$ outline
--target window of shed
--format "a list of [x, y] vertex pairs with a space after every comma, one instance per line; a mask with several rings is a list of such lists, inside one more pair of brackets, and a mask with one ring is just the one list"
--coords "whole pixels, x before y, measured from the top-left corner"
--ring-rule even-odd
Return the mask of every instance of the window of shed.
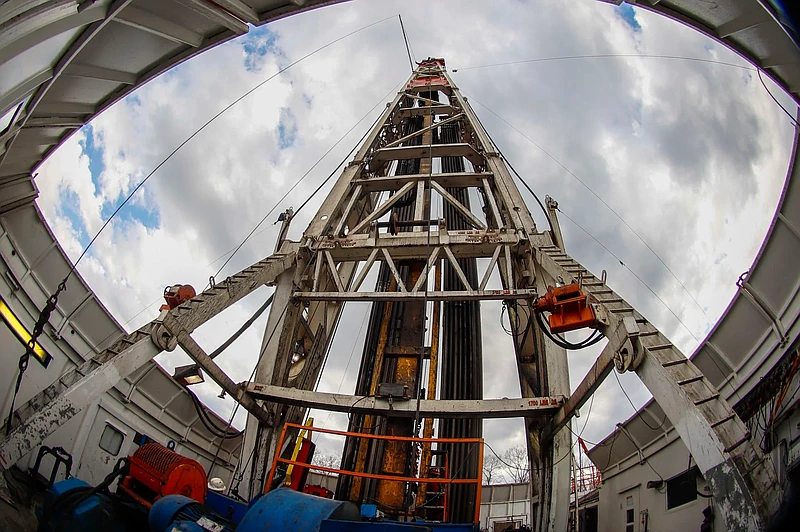
[[626, 509], [626, 523], [625, 532], [634, 532], [634, 509]]
[[696, 479], [698, 471], [695, 467], [690, 470], [667, 481], [667, 509], [675, 508], [693, 501], [697, 499], [697, 484]]
[[112, 426], [108, 424], [105, 427], [100, 439], [99, 444], [100, 448], [114, 456], [117, 456], [120, 451], [124, 438], [123, 433]]

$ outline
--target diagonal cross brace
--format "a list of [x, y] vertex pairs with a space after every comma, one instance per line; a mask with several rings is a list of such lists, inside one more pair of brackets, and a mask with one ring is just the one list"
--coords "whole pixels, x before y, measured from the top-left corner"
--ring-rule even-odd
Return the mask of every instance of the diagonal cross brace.
[[178, 343], [191, 358], [229, 395], [256, 418], [270, 426], [272, 425], [272, 420], [269, 412], [264, 407], [259, 405], [220, 368], [203, 349], [177, 321], [172, 315], [168, 314], [163, 319], [164, 328], [176, 337]]

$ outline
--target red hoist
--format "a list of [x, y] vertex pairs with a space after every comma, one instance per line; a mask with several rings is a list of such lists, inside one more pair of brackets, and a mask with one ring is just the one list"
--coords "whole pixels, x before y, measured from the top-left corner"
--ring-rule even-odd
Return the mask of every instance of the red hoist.
[[534, 309], [536, 313], [551, 312], [548, 320], [551, 333], [561, 333], [588, 327], [595, 328], [596, 318], [594, 311], [588, 303], [588, 297], [581, 291], [579, 283], [574, 283], [557, 287], [548, 286], [546, 294], [537, 300]]
[[196, 296], [196, 290], [190, 285], [183, 285], [178, 284], [166, 287], [164, 291], [164, 298], [167, 304], [164, 304], [160, 307], [159, 311], [171, 310], [188, 301]]

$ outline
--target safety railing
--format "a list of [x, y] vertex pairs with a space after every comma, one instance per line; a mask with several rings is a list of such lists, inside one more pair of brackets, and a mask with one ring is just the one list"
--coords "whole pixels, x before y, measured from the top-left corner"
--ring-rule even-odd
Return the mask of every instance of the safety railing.
[[[281, 457], [278, 450], [265, 485], [267, 490], [271, 489], [277, 469], [278, 463], [341, 475], [393, 482], [409, 482], [425, 484], [444, 484], [448, 486], [455, 484], [474, 484], [476, 490], [474, 523], [479, 523], [480, 518], [481, 484], [481, 474], [483, 469], [484, 447], [484, 440], [480, 438], [430, 438], [394, 436], [342, 431], [331, 429], [286, 423], [283, 428], [278, 444], [277, 449], [283, 449], [287, 433], [290, 429], [295, 429], [363, 439], [420, 443], [459, 444], [471, 444], [477, 447], [478, 459], [477, 478], [448, 478], [450, 467], [446, 470], [445, 477], [411, 477], [345, 470], [307, 463]], [[447, 508], [444, 515], [447, 516]]]
[[594, 466], [592, 465], [577, 468], [573, 477], [571, 480], [571, 493], [590, 491], [599, 487], [602, 482], [601, 472]]

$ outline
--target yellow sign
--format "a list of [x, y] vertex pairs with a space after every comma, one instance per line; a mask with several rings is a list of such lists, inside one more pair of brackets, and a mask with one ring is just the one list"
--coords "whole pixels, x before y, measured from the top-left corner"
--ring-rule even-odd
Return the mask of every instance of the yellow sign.
[[[5, 323], [26, 347], [31, 338], [31, 334], [22, 324], [3, 300], [0, 298], [0, 315]], [[34, 345], [33, 352], [35, 358], [46, 367], [52, 358], [37, 341]]]

